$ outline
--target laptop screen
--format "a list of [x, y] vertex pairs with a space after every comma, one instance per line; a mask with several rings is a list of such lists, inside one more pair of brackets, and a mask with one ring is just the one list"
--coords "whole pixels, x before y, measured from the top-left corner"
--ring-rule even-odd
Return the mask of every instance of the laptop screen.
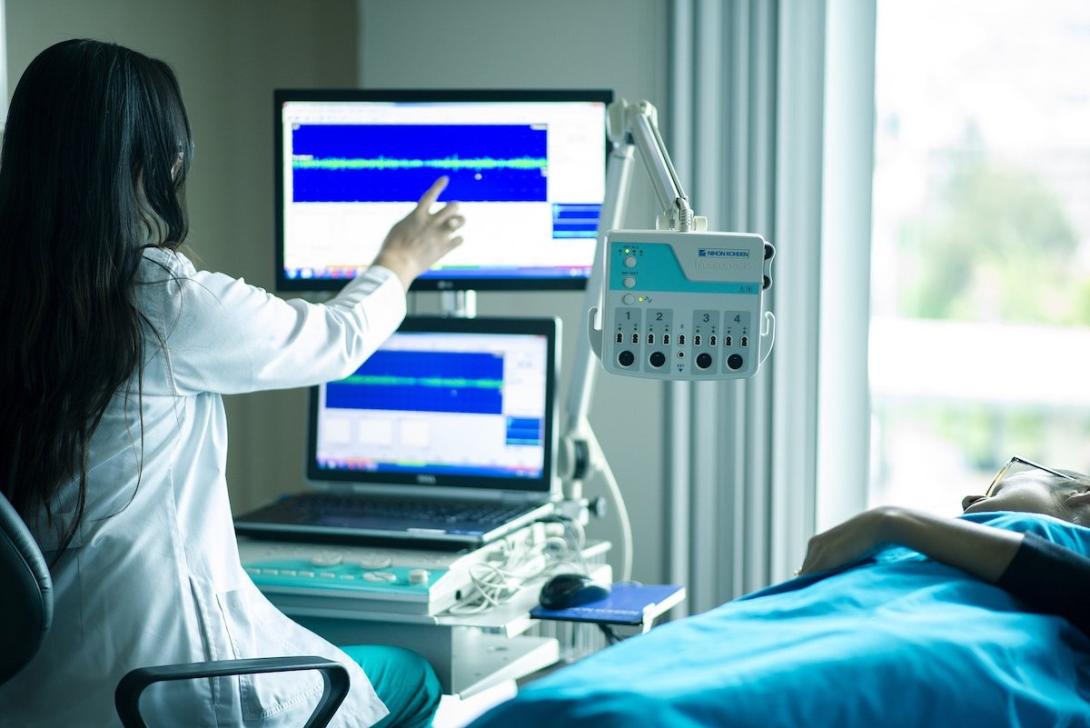
[[548, 319], [453, 319], [411, 318], [351, 376], [315, 388], [312, 397], [310, 477], [323, 480], [496, 488], [548, 492], [552, 473], [556, 322]]

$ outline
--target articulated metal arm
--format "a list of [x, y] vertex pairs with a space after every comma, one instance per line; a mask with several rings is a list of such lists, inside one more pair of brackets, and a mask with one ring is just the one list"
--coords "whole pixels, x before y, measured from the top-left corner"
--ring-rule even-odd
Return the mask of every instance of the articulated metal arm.
[[609, 111], [609, 138], [614, 145], [635, 144], [643, 159], [660, 204], [661, 211], [656, 220], [657, 228], [684, 232], [706, 230], [706, 218], [695, 217], [659, 130], [656, 108], [646, 100], [633, 103], [620, 99], [611, 105]]

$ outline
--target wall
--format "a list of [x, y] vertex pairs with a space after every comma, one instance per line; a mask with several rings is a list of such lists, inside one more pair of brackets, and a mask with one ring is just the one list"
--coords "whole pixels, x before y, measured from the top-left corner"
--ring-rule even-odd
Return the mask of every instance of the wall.
[[[465, 0], [455, 3], [438, 0], [360, 0], [360, 79], [363, 87], [474, 88], [609, 88], [629, 99], [647, 98], [663, 110], [666, 106], [667, 8], [662, 0]], [[637, 542], [634, 578], [645, 582], [665, 579], [664, 536], [664, 387], [641, 380], [602, 376], [597, 382], [590, 418], [628, 501]], [[480, 293], [479, 314], [560, 315], [564, 326], [564, 372], [569, 372], [577, 335], [583, 335], [583, 302], [582, 293]], [[654, 227], [651, 189], [639, 163], [633, 174], [633, 190], [626, 226]], [[591, 524], [590, 534], [619, 542], [615, 517]], [[434, 310], [435, 296], [419, 296], [418, 311]], [[592, 486], [588, 495], [605, 493], [599, 486]]]
[[[201, 267], [227, 272], [268, 288], [273, 282], [272, 89], [281, 87], [356, 85], [357, 6], [352, 0], [326, 0], [310, 3], [287, 0], [188, 0], [184, 2], [156, 0], [6, 0], [9, 90], [35, 55], [53, 42], [77, 36], [118, 42], [167, 61], [177, 72], [192, 124], [197, 151], [186, 191], [191, 221], [190, 245]], [[306, 393], [300, 390], [227, 398], [230, 446], [227, 476], [234, 510], [247, 509], [282, 492], [300, 488], [303, 473]]]

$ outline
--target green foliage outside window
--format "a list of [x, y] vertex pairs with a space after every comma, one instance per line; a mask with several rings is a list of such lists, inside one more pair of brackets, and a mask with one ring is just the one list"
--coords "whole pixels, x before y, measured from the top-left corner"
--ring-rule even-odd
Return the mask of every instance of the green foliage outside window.
[[898, 240], [904, 285], [898, 304], [899, 312], [906, 317], [1066, 325], [1090, 323], [1090, 286], [1081, 279], [1073, 263], [1079, 242], [1077, 233], [1065, 210], [1062, 199], [1040, 177], [977, 151], [954, 154], [947, 178], [938, 184], [921, 217], [903, 223]]
[[[951, 151], [944, 179], [937, 183], [921, 215], [902, 224], [898, 239], [902, 286], [898, 302], [899, 314], [912, 318], [1060, 325], [1090, 325], [1090, 284], [1074, 264], [1080, 239], [1061, 199], [1041, 177], [975, 149]], [[1039, 450], [1057, 425], [1087, 429], [1086, 421], [1057, 423], [1043, 411], [1005, 410], [983, 403], [976, 405], [933, 404], [910, 408], [897, 414], [905, 424], [913, 419], [931, 423], [927, 428], [960, 448], [970, 468], [986, 474], [1015, 452], [1027, 457], [1043, 457]]]

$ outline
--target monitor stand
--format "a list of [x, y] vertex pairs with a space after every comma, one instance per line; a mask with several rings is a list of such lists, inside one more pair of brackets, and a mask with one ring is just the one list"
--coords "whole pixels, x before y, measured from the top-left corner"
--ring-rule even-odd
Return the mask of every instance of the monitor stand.
[[477, 305], [476, 290], [460, 290], [458, 291], [440, 291], [440, 300], [441, 316], [455, 318], [475, 318], [477, 313]]

